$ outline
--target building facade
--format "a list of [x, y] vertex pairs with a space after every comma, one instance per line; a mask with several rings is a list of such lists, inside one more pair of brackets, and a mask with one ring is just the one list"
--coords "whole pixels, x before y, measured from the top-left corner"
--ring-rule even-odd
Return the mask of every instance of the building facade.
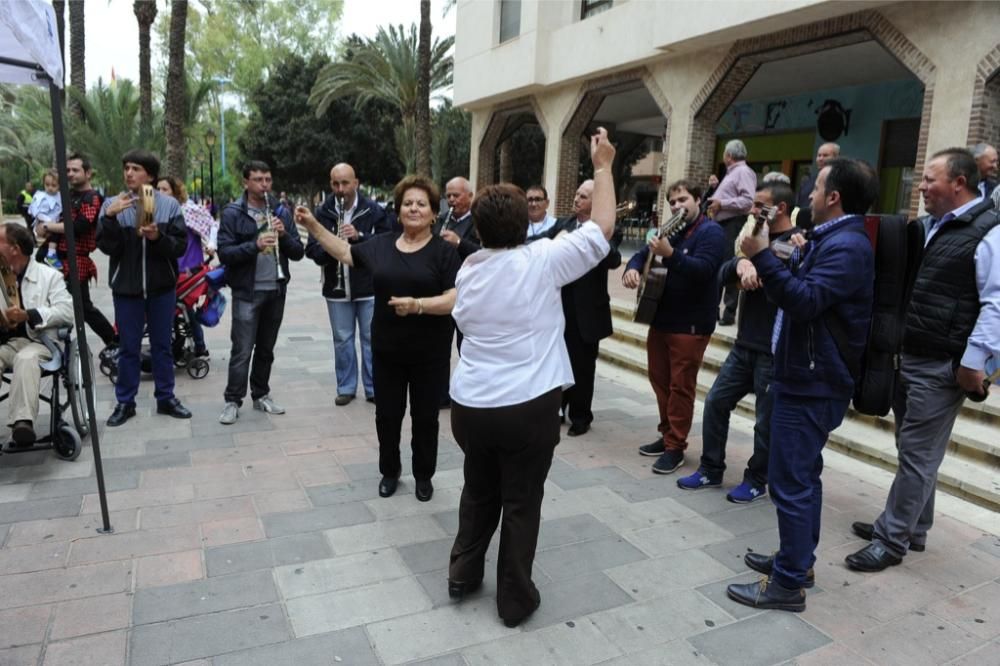
[[660, 185], [685, 176], [701, 183], [720, 168], [722, 146], [733, 137], [748, 144], [750, 165], [760, 174], [780, 169], [798, 186], [810, 173], [817, 146], [829, 140], [839, 143], [844, 155], [865, 159], [878, 169], [882, 185], [879, 212], [916, 212], [919, 201], [915, 178], [928, 154], [945, 147], [1000, 142], [1000, 2], [884, 2], [808, 0], [745, 2], [738, 0], [458, 0], [454, 103], [472, 112], [471, 175], [477, 187], [500, 181], [545, 184], [557, 214], [569, 213], [577, 184], [588, 175], [586, 138], [596, 125], [607, 126], [619, 148], [615, 166], [620, 198], [630, 198], [641, 207], [663, 206]]

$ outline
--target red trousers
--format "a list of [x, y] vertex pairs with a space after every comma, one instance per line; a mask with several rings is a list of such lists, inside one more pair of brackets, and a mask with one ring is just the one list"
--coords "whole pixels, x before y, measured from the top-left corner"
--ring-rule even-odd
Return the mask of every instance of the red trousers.
[[649, 379], [657, 399], [660, 421], [658, 428], [667, 449], [683, 451], [687, 448], [687, 438], [692, 423], [698, 373], [710, 336], [660, 332], [650, 327], [647, 336], [647, 363]]

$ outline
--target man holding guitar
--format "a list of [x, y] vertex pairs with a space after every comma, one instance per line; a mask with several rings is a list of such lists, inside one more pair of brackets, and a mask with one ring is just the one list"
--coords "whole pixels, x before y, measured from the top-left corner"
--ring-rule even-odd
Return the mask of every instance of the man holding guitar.
[[[685, 223], [679, 230], [661, 228], [661, 233], [632, 257], [623, 276], [623, 285], [634, 290], [643, 278], [640, 274], [650, 253], [655, 256], [652, 269], [666, 269], [664, 290], [650, 324], [647, 339], [647, 364], [650, 382], [656, 396], [660, 415], [659, 437], [652, 443], [639, 447], [640, 455], [659, 457], [652, 467], [654, 473], [670, 474], [682, 465], [693, 414], [697, 376], [705, 350], [716, 324], [718, 299], [717, 273], [724, 256], [724, 232], [718, 224], [700, 213], [701, 188], [681, 179], [668, 187], [668, 200], [673, 212], [683, 211]], [[663, 227], [671, 227], [671, 219]]]
[[[747, 464], [742, 483], [727, 493], [726, 499], [735, 503], [749, 503], [766, 496], [772, 393], [768, 390], [772, 376], [771, 338], [777, 307], [765, 294], [753, 263], [741, 253], [724, 263], [720, 271], [720, 282], [724, 284], [739, 284], [741, 290], [736, 341], [705, 400], [703, 416], [703, 451], [697, 472], [677, 480], [680, 489], [693, 490], [722, 486], [730, 414], [742, 398], [752, 392], [756, 398], [753, 454]], [[794, 193], [788, 185], [780, 182], [770, 182], [758, 187], [751, 212], [756, 222], [740, 234], [754, 236], [767, 221], [771, 242], [786, 241], [799, 231], [792, 224], [790, 213], [794, 206]]]

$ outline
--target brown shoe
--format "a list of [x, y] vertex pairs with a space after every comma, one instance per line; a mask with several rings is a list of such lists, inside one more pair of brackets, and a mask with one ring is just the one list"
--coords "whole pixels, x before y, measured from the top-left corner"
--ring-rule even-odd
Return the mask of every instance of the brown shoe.
[[32, 422], [27, 420], [20, 420], [15, 422], [12, 428], [12, 442], [15, 447], [28, 447], [34, 444], [37, 438], [32, 426]]

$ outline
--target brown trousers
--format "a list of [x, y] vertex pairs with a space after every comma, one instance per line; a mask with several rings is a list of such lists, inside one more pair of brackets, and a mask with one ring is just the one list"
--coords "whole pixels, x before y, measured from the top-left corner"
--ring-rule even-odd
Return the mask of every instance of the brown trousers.
[[657, 399], [660, 419], [658, 430], [662, 434], [665, 446], [669, 450], [685, 451], [687, 447], [687, 438], [692, 424], [698, 373], [710, 336], [660, 332], [650, 327], [647, 336], [647, 363], [649, 379]]
[[483, 578], [486, 552], [499, 522], [500, 537], [497, 567], [497, 606], [499, 615], [506, 620], [518, 620], [530, 614], [540, 604], [540, 596], [531, 578], [532, 568], [540, 522], [543, 488], [560, 435], [559, 409], [561, 404], [561, 389], [555, 389], [525, 403], [497, 408], [472, 408], [453, 402], [451, 413], [453, 435], [465, 454], [464, 471], [465, 483], [459, 505], [459, 527], [450, 557], [449, 580], [473, 584]]

